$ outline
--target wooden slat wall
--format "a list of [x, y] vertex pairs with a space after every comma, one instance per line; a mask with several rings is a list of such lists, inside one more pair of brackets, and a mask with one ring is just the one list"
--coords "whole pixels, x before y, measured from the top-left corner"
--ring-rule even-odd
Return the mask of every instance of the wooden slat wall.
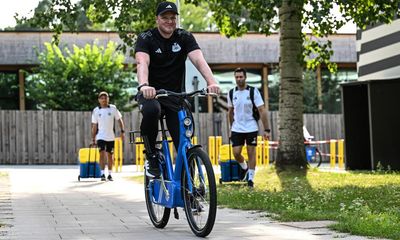
[[[79, 148], [88, 147], [91, 141], [91, 112], [78, 112], [56, 111], [49, 110], [43, 111], [26, 111], [0, 110], [0, 164], [77, 164]], [[315, 140], [319, 140], [338, 139], [343, 138], [343, 120], [341, 115], [329, 114], [304, 114], [304, 123], [311, 135], [315, 136]], [[226, 113], [199, 113], [200, 125], [195, 127], [199, 129], [199, 144], [203, 145], [204, 149], [208, 152], [208, 137], [214, 135], [219, 135], [223, 137], [223, 144], [228, 143], [228, 136], [229, 132]], [[126, 131], [126, 136], [123, 142], [124, 152], [124, 164], [130, 164], [134, 163], [135, 155], [135, 146], [129, 144], [128, 131], [139, 129], [141, 118], [141, 114], [137, 111], [128, 112], [122, 113]], [[269, 117], [272, 133], [272, 140], [278, 140], [278, 112], [270, 112]], [[117, 123], [116, 129], [117, 135], [121, 132]], [[328, 152], [327, 146], [322, 147], [323, 152]]]

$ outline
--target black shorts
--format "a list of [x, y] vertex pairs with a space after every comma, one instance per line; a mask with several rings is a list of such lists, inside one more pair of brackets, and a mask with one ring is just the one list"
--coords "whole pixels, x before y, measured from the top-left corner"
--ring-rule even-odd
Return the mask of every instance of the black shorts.
[[112, 153], [114, 148], [114, 141], [97, 140], [97, 146], [99, 147], [100, 151], [104, 151], [104, 150], [109, 153]]
[[232, 147], [239, 146], [243, 146], [246, 142], [246, 145], [251, 146], [257, 146], [257, 139], [258, 131], [246, 133], [242, 133], [234, 132], [232, 131], [231, 137]]

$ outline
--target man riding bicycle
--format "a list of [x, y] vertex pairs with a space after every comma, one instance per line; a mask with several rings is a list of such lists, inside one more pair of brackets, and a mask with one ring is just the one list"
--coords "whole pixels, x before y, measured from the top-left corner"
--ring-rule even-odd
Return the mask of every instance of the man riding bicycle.
[[158, 131], [158, 121], [161, 116], [161, 109], [165, 114], [167, 127], [172, 138], [175, 148], [179, 146], [179, 135], [178, 106], [176, 100], [173, 98], [154, 99], [157, 89], [163, 89], [178, 92], [185, 92], [185, 62], [188, 57], [205, 79], [210, 93], [219, 93], [220, 89], [216, 82], [208, 65], [195, 39], [191, 33], [182, 29], [176, 27], [176, 20], [179, 13], [175, 4], [171, 2], [161, 2], [156, 9], [156, 23], [157, 27], [146, 31], [139, 34], [136, 44], [135, 51], [135, 57], [137, 65], [137, 74], [139, 85], [137, 99], [143, 117], [140, 128], [142, 137], [146, 137], [150, 144], [150, 149], [146, 149], [146, 157], [149, 162], [145, 164], [147, 177], [157, 177], [161, 174], [157, 162], [159, 151], [155, 148]]

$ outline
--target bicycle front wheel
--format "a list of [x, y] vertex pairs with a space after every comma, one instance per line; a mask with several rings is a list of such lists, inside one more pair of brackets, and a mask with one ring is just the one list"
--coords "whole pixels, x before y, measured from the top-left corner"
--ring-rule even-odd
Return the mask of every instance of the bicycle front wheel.
[[[183, 168], [182, 179], [182, 193], [184, 201], [184, 207], [186, 216], [191, 229], [196, 236], [203, 237], [207, 236], [212, 230], [215, 220], [217, 208], [217, 197], [215, 177], [211, 163], [207, 154], [201, 148], [195, 148], [188, 151], [187, 156], [189, 169], [189, 173], [187, 173], [185, 168]], [[188, 188], [189, 177], [192, 184], [192, 193]]]
[[150, 192], [151, 184], [151, 179], [145, 175], [147, 174], [145, 172], [144, 175], [144, 181], [145, 195], [147, 210], [151, 221], [156, 228], [164, 228], [167, 224], [169, 220], [170, 214], [171, 209], [154, 203], [154, 195], [153, 197], [151, 190]]

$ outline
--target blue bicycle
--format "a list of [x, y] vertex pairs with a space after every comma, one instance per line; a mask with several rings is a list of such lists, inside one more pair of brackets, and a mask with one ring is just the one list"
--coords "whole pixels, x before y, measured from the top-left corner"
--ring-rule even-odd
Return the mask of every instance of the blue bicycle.
[[[161, 176], [155, 179], [149, 178], [144, 173], [144, 185], [147, 210], [151, 221], [156, 228], [164, 228], [168, 223], [171, 209], [174, 209], [174, 215], [176, 219], [180, 218], [176, 207], [183, 207], [187, 220], [191, 229], [196, 236], [203, 237], [207, 236], [212, 230], [215, 220], [217, 208], [217, 197], [215, 177], [209, 157], [200, 145], [192, 145], [191, 140], [195, 128], [192, 114], [190, 110], [190, 105], [187, 99], [196, 95], [203, 95], [207, 94], [206, 88], [188, 93], [179, 93], [163, 90], [157, 90], [156, 98], [167, 97], [173, 96], [178, 99], [180, 109], [178, 113], [180, 128], [180, 139], [174, 169], [168, 146], [168, 142], [163, 117], [160, 118], [162, 140], [158, 142], [161, 146], [161, 156], [159, 160], [159, 166], [161, 170]], [[143, 140], [146, 149], [150, 149], [148, 141], [145, 137]]]

